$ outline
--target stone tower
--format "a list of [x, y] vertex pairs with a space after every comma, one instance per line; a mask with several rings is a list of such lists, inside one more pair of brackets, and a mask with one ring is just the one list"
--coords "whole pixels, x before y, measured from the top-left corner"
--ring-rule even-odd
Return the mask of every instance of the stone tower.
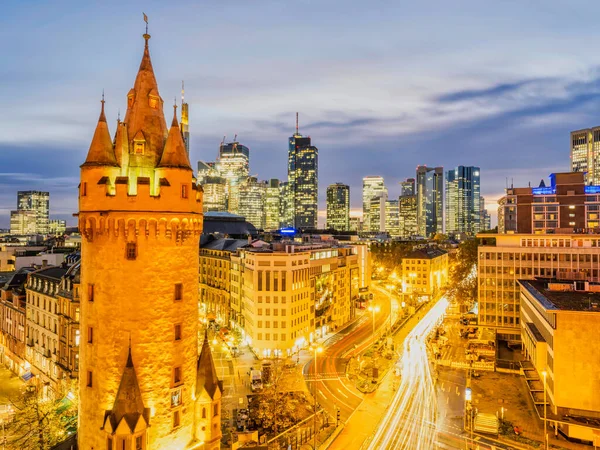
[[127, 95], [127, 112], [123, 122], [118, 121], [114, 141], [110, 136], [104, 112], [104, 102], [87, 157], [81, 168], [81, 181], [79, 189], [79, 228], [82, 234], [81, 294], [80, 393], [78, 443], [81, 450], [128, 449], [183, 449], [197, 447], [196, 384], [198, 376], [198, 249], [202, 226], [202, 191], [196, 184], [174, 111], [171, 127], [167, 127], [149, 52], [149, 34], [144, 34], [145, 45], [141, 64], [133, 87]]

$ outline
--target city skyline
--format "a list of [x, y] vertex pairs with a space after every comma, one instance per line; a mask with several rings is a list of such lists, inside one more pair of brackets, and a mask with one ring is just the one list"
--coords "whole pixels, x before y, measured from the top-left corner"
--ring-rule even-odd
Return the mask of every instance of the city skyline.
[[[453, 167], [463, 164], [478, 164], [486, 178], [481, 190], [492, 215], [509, 177], [516, 185], [535, 184], [552, 172], [569, 170], [569, 131], [598, 125], [596, 63], [581, 63], [590, 34], [585, 25], [594, 15], [590, 8], [572, 9], [578, 20], [560, 25], [570, 38], [557, 37], [552, 30], [559, 5], [546, 2], [544, 7], [521, 5], [518, 12], [509, 5], [495, 5], [492, 18], [487, 6], [477, 5], [461, 16], [448, 13], [446, 4], [435, 7], [382, 5], [365, 12], [360, 5], [339, 20], [340, 2], [297, 5], [299, 11], [315, 16], [311, 23], [290, 27], [283, 41], [270, 42], [269, 36], [281, 28], [287, 12], [270, 1], [256, 8], [239, 3], [236, 8], [195, 7], [187, 2], [170, 9], [158, 7], [146, 9], [155, 40], [154, 54], [165, 101], [180, 96], [181, 80], [185, 80], [189, 117], [190, 161], [213, 160], [223, 135], [237, 135], [253, 151], [253, 171], [265, 179], [285, 177], [286, 139], [294, 129], [294, 111], [300, 111], [300, 132], [318, 139], [321, 159], [319, 207], [321, 224], [325, 213], [325, 187], [337, 180], [348, 184], [353, 192], [360, 192], [362, 177], [373, 173], [389, 179], [390, 197], [399, 195], [399, 181], [413, 175], [416, 165]], [[52, 215], [75, 223], [71, 215], [76, 209], [76, 168], [62, 162], [85, 154], [103, 87], [106, 93], [106, 109], [110, 130], [125, 107], [123, 67], [134, 70], [132, 60], [143, 23], [137, 28], [130, 24], [147, 5], [134, 2], [123, 7], [115, 18], [111, 7], [74, 6], [61, 18], [43, 5], [34, 10], [5, 6], [2, 22], [3, 53], [16, 62], [3, 75], [2, 94], [6, 101], [0, 112], [6, 131], [0, 140], [1, 164], [12, 169], [0, 174], [0, 227], [7, 228], [16, 190], [48, 189], [53, 197]], [[225, 20], [244, 25], [247, 41], [220, 34], [218, 42], [211, 38]], [[495, 52], [478, 50], [471, 42], [483, 29], [477, 18], [486, 17], [485, 33]], [[426, 20], [440, 23], [425, 41], [414, 41], [412, 32]], [[300, 74], [288, 63], [291, 54], [312, 66], [319, 76]], [[39, 30], [22, 36], [17, 46], [7, 45], [17, 28]], [[222, 64], [228, 61], [247, 70], [224, 71]], [[545, 166], [532, 171], [528, 168], [543, 154]], [[353, 195], [351, 206], [354, 215], [360, 209], [361, 199]], [[95, 54], [97, 58], [74, 60], [72, 53]], [[112, 35], [103, 32], [109, 25], [125, 31]], [[381, 23], [404, 23], [407, 27], [381, 27]], [[528, 20], [536, 9], [535, 27]], [[313, 31], [305, 39], [305, 26]], [[48, 82], [52, 83], [52, 96], [48, 95]], [[177, 19], [178, 30], [169, 25]], [[42, 64], [46, 71], [33, 70]], [[343, 29], [353, 29], [353, 36]]]

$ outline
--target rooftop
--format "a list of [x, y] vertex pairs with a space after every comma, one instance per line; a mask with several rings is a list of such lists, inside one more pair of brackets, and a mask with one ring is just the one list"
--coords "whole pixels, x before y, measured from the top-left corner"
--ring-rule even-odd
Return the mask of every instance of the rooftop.
[[53, 280], [60, 281], [62, 277], [66, 274], [70, 267], [54, 266], [43, 268], [38, 270], [33, 273], [34, 276], [36, 276], [53, 279]]
[[541, 280], [519, 280], [519, 284], [540, 303], [542, 307], [548, 311], [567, 311], [590, 312], [600, 312], [600, 292], [565, 290], [550, 290], [548, 287], [549, 282], [564, 285], [565, 287], [571, 285], [568, 283], [560, 283], [554, 280]]
[[405, 259], [433, 259], [441, 256], [448, 253], [446, 251], [436, 248], [424, 248], [413, 250], [410, 254], [405, 257]]

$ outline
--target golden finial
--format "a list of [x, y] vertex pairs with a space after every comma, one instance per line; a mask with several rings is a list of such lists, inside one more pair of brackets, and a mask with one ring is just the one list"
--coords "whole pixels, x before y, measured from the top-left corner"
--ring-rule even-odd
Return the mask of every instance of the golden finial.
[[143, 15], [144, 21], [146, 25], [146, 31], [144, 35], [143, 36], [147, 45], [147, 43], [151, 36], [148, 33], [148, 17], [144, 12]]

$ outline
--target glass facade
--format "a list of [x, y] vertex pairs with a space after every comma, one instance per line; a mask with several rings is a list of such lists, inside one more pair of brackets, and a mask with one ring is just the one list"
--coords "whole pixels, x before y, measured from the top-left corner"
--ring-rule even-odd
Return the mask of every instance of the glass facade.
[[459, 166], [447, 172], [446, 181], [446, 232], [451, 234], [464, 233], [473, 235], [481, 230], [481, 208], [480, 185], [480, 171], [479, 167], [472, 167]]
[[444, 203], [443, 180], [444, 178], [443, 167], [429, 168], [426, 166], [418, 166], [416, 173], [417, 207], [417, 228], [418, 234], [424, 237], [429, 237], [436, 233], [443, 233], [443, 221]]
[[381, 231], [378, 220], [373, 221], [374, 227], [371, 226], [370, 212], [371, 202], [372, 198], [378, 197], [385, 193], [387, 196], [387, 190], [384, 183], [384, 178], [380, 176], [367, 176], [363, 178], [363, 189], [362, 193], [363, 207], [363, 231], [371, 231], [376, 232]]
[[288, 187], [289, 203], [288, 207], [291, 208], [293, 220], [292, 226], [299, 229], [316, 229], [318, 216], [318, 151], [317, 147], [311, 145], [311, 138], [296, 133], [289, 139], [288, 158]]
[[245, 217], [246, 220], [258, 229], [265, 229], [265, 200], [268, 183], [265, 181], [259, 181], [254, 177], [249, 177], [239, 184], [239, 214]]
[[36, 214], [36, 220], [35, 233], [46, 234], [49, 232], [49, 192], [35, 191], [19, 191], [17, 194], [17, 209], [20, 211], [34, 211]]
[[350, 199], [350, 187], [341, 183], [331, 184], [327, 189], [327, 220], [326, 225], [327, 229], [332, 229], [338, 231], [348, 231], [350, 228], [349, 221]]

